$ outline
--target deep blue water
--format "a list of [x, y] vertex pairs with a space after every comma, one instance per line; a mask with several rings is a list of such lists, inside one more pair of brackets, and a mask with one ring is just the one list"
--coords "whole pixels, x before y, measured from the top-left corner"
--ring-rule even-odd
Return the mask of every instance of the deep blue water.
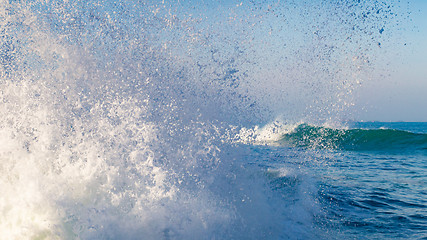
[[[398, 133], [406, 135], [406, 141], [411, 141], [407, 133], [417, 133], [422, 137], [422, 141], [415, 140], [413, 144], [418, 144], [422, 146], [411, 146], [407, 142], [402, 146], [399, 140], [401, 136], [390, 135], [396, 139], [388, 139], [388, 144], [395, 145], [385, 148], [381, 145], [375, 146], [379, 143], [371, 138], [363, 138], [367, 142], [371, 141], [374, 146], [368, 147], [356, 137], [355, 144], [363, 144], [364, 148], [353, 147], [348, 149], [342, 149], [331, 144], [319, 147], [318, 140], [322, 137], [309, 131], [304, 133], [308, 136], [312, 136], [317, 143], [309, 145], [305, 143], [298, 147], [290, 149], [278, 147], [273, 150], [265, 148], [265, 151], [282, 152], [297, 152], [295, 156], [278, 157], [274, 161], [284, 161], [280, 167], [296, 169], [290, 158], [302, 158], [298, 165], [299, 173], [309, 172], [310, 182], [316, 190], [312, 193], [321, 211], [316, 217], [315, 225], [334, 234], [325, 236], [326, 239], [423, 239], [427, 237], [427, 177], [425, 173], [427, 166], [426, 129], [427, 123], [381, 122], [356, 122], [348, 124], [347, 134], [355, 134], [350, 129], [363, 129], [369, 131], [374, 131], [386, 129], [404, 131]], [[271, 182], [276, 189], [289, 189], [293, 183], [286, 176], [283, 180], [275, 179]], [[339, 133], [337, 138], [326, 134], [325, 138], [339, 142], [346, 136]], [[381, 132], [374, 136], [384, 141], [381, 133], [390, 134], [386, 132]], [[366, 135], [366, 132], [357, 132], [361, 134]], [[295, 201], [299, 200], [296, 196]]]

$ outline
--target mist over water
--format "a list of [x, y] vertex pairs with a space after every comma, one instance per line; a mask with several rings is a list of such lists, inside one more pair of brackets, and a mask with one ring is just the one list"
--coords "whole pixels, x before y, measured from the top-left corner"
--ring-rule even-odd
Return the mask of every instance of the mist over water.
[[[386, 34], [400, 16], [393, 2], [371, 1], [319, 1], [207, 2], [75, 1], [2, 1], [0, 5], [0, 100], [0, 238], [11, 239], [273, 239], [329, 238], [328, 233], [336, 231], [327, 224], [317, 224], [326, 213], [316, 198], [316, 189], [309, 169], [300, 169], [312, 165], [323, 165], [309, 154], [296, 149], [275, 150], [252, 145], [260, 137], [259, 126], [270, 122], [261, 138], [272, 141], [278, 132], [304, 121], [331, 122], [351, 117], [352, 93], [363, 81], [360, 74], [370, 70], [381, 41], [390, 36]], [[274, 180], [289, 187], [276, 189]], [[276, 167], [284, 159], [290, 163], [285, 167]]]

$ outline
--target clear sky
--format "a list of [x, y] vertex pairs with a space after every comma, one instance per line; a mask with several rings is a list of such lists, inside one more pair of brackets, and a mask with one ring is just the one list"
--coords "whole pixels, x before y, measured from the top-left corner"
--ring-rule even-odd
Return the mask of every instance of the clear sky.
[[[276, 22], [265, 17], [263, 21], [271, 23], [272, 32], [270, 37], [261, 29], [259, 33], [263, 35], [257, 45], [263, 55], [267, 56], [261, 78], [266, 81], [265, 95], [274, 96], [273, 99], [284, 99], [268, 105], [277, 105], [277, 112], [282, 112], [284, 116], [299, 116], [317, 119], [336, 115], [336, 119], [350, 119], [358, 121], [427, 121], [427, 0], [413, 0], [411, 1], [392, 1], [384, 3], [380, 1], [367, 1], [360, 11], [359, 7], [351, 8], [351, 1], [344, 1], [343, 5], [335, 4], [322, 4], [328, 1], [311, 1], [292, 2], [285, 12], [288, 16]], [[362, 57], [369, 56], [370, 64], [360, 65], [368, 70], [362, 71], [360, 76], [353, 77], [353, 72], [357, 72], [358, 64], [352, 65], [351, 58]], [[398, 15], [391, 19], [383, 12], [388, 7]], [[371, 11], [367, 18], [361, 17], [362, 11]], [[360, 87], [354, 87], [357, 77], [362, 81]], [[352, 96], [346, 100], [346, 96], [352, 90]], [[346, 41], [348, 36], [355, 40]], [[373, 5], [374, 15], [369, 5]], [[309, 109], [302, 113], [300, 109]], [[331, 46], [329, 54], [327, 46]], [[263, 89], [261, 84], [257, 89]], [[284, 41], [288, 46], [283, 46]], [[294, 113], [291, 109], [297, 109]], [[294, 5], [296, 10], [292, 10]]]
[[[427, 1], [423, 0], [413, 0], [409, 2], [410, 17], [403, 21], [401, 26], [396, 26], [394, 36], [389, 43], [383, 43], [384, 55], [379, 58], [379, 66], [376, 70], [372, 80], [363, 85], [358, 93], [358, 97], [356, 103], [356, 111], [360, 111], [360, 119], [355, 120], [380, 121], [427, 121]], [[406, 6], [407, 3], [401, 3]]]
[[[248, 44], [256, 47], [252, 56], [260, 70], [254, 74], [256, 81], [250, 87], [253, 95], [266, 97], [257, 100], [263, 101], [279, 115], [292, 116], [296, 118], [318, 119], [336, 115], [336, 119], [349, 119], [360, 121], [427, 121], [427, 0], [413, 0], [409, 1], [367, 1], [353, 6], [351, 1], [336, 2], [320, 1], [267, 1], [263, 3], [243, 4], [244, 11], [240, 12], [239, 1], [221, 1], [222, 9], [210, 6], [206, 9], [216, 9], [206, 16], [213, 18], [207, 22], [215, 27], [207, 27], [212, 32], [225, 34], [224, 39], [216, 40], [214, 45], [230, 38], [243, 42], [252, 37]], [[369, 68], [356, 78], [352, 72], [357, 72], [358, 64], [351, 60], [356, 57], [361, 59], [366, 55], [372, 63], [359, 66]], [[224, 16], [234, 19], [235, 26], [231, 29], [224, 20]], [[387, 11], [388, 7], [398, 16], [389, 18]], [[242, 22], [242, 39], [239, 38], [240, 30], [237, 23]], [[364, 11], [372, 11], [368, 17], [361, 17]], [[358, 77], [361, 81], [360, 87], [355, 87]], [[348, 100], [347, 97], [351, 91], [352, 95]], [[377, 41], [381, 42], [377, 48]]]

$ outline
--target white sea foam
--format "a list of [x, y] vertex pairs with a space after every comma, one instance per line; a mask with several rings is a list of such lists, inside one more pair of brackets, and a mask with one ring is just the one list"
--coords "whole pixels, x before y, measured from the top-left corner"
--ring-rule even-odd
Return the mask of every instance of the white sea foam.
[[236, 141], [238, 142], [254, 144], [275, 144], [285, 134], [292, 132], [299, 124], [287, 124], [280, 121], [275, 121], [262, 127], [256, 126], [252, 128], [241, 128], [239, 132], [235, 137]]

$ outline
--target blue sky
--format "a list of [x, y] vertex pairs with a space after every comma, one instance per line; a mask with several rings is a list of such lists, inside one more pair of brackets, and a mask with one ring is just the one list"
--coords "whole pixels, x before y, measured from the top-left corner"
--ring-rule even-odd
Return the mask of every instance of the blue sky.
[[[208, 16], [213, 17], [208, 23], [219, 23], [224, 16], [230, 17], [235, 13], [237, 17], [235, 22], [241, 21], [248, 26], [254, 23], [253, 32], [243, 37], [254, 37], [252, 43], [256, 49], [253, 56], [260, 70], [254, 75], [258, 82], [253, 84], [253, 94], [257, 96], [269, 96], [259, 101], [265, 101], [276, 113], [303, 119], [309, 114], [314, 118], [324, 118], [336, 114], [338, 119], [351, 119], [359, 121], [427, 121], [427, 67], [427, 0], [413, 0], [411, 1], [391, 1], [374, 5], [376, 10], [390, 7], [399, 15], [393, 19], [381, 19], [369, 18], [366, 23], [364, 18], [358, 18], [361, 22], [352, 22], [351, 11], [357, 11], [358, 7], [346, 9], [352, 1], [344, 1], [340, 9], [328, 9], [340, 4], [322, 4], [328, 1], [274, 1], [246, 6], [247, 2], [243, 2], [243, 12], [239, 12], [239, 1], [223, 1], [218, 5], [208, 6], [201, 12], [206, 13], [207, 9], [213, 10]], [[373, 68], [363, 72], [357, 77], [352, 79], [352, 71], [356, 69], [346, 57], [367, 55], [372, 62], [366, 68]], [[216, 33], [224, 33], [228, 37], [239, 39], [237, 28], [225, 30], [226, 24], [218, 25], [210, 30]], [[344, 97], [334, 97], [342, 91], [345, 95], [348, 89], [352, 90], [351, 100]], [[274, 13], [267, 14], [270, 4], [273, 11], [286, 13], [276, 18]], [[339, 88], [340, 81], [348, 81], [353, 86]], [[335, 47], [331, 56], [323, 44]], [[360, 31], [347, 28], [360, 23]], [[353, 88], [357, 78], [361, 78], [361, 86]], [[376, 1], [368, 1], [361, 6], [376, 4]], [[319, 28], [319, 38], [312, 34]], [[384, 32], [378, 33], [384, 21]], [[344, 40], [348, 36], [352, 36], [354, 41]], [[257, 6], [259, 10], [249, 11], [249, 9]], [[376, 45], [376, 40], [381, 42], [380, 49]], [[343, 69], [338, 75], [330, 74]], [[380, 14], [378, 15], [386, 18], [387, 14]], [[364, 51], [356, 48], [361, 45]], [[370, 40], [372, 35], [374, 40]]]
[[[427, 121], [427, 1], [423, 0], [416, 0], [414, 1], [409, 1], [409, 7], [410, 13], [409, 18], [403, 21], [401, 26], [396, 26], [395, 35], [389, 42], [383, 44], [385, 50], [380, 58], [373, 81], [369, 82], [358, 91], [358, 99], [355, 107], [359, 114], [360, 119], [355, 120], [380, 121]], [[401, 3], [406, 7], [406, 3]], [[406, 46], [401, 44], [406, 42]]]
[[[260, 38], [268, 43], [259, 42], [258, 48], [268, 48], [261, 50], [269, 59], [268, 64], [275, 63], [272, 69], [267, 69], [272, 66], [263, 66], [267, 73], [263, 73], [269, 84], [277, 84], [277, 88], [268, 87], [268, 95], [276, 95], [275, 99], [279, 99], [282, 91], [289, 97], [283, 97], [283, 106], [278, 106], [277, 112], [282, 112], [286, 115], [304, 116], [308, 114], [315, 118], [326, 118], [330, 115], [336, 115], [336, 119], [350, 119], [358, 121], [427, 121], [427, 1], [423, 0], [413, 1], [390, 1], [393, 11], [399, 15], [393, 19], [369, 19], [365, 24], [365, 18], [359, 18], [360, 22], [352, 22], [349, 13], [342, 9], [321, 9], [322, 6], [330, 7], [335, 5], [321, 4], [303, 1], [298, 5], [294, 13], [290, 7], [287, 12], [291, 17], [285, 19], [285, 23], [271, 21], [273, 31], [283, 26], [285, 30], [274, 33], [272, 38], [265, 36]], [[349, 56], [362, 56], [367, 55], [373, 63], [363, 66], [369, 68], [358, 76], [353, 78], [353, 72], [356, 68], [350, 65], [352, 62], [344, 59]], [[339, 88], [339, 83], [346, 80], [355, 86], [356, 78], [360, 78], [362, 86], [353, 88], [353, 86]], [[328, 97], [343, 92], [352, 89], [352, 95], [348, 100], [343, 97]], [[335, 55], [329, 55], [325, 52], [322, 44], [338, 47], [334, 49]], [[360, 23], [361, 31], [353, 30], [348, 32], [347, 26]], [[317, 52], [327, 60], [318, 59], [316, 54], [311, 55], [310, 51]], [[319, 39], [312, 34], [315, 29], [320, 29]], [[348, 36], [353, 36], [354, 41], [342, 41]], [[287, 41], [289, 47], [279, 45], [282, 40]], [[301, 109], [309, 109], [306, 113], [297, 112]], [[381, 41], [380, 48], [376, 46], [376, 41]], [[268, 49], [279, 50], [268, 54]], [[303, 64], [298, 66], [294, 64], [299, 61]], [[382, 17], [387, 17], [386, 13], [378, 15]], [[382, 32], [381, 29], [383, 20], [385, 25]], [[375, 44], [371, 46], [371, 35]], [[277, 69], [286, 69], [281, 72], [277, 73]], [[366, 3], [367, 7], [376, 1]], [[364, 50], [356, 49], [360, 45]], [[339, 74], [330, 74], [342, 70]], [[288, 109], [300, 109], [293, 112]], [[282, 60], [284, 55], [289, 60]], [[326, 68], [327, 73], [321, 71]], [[297, 54], [291, 51], [296, 49]], [[378, 6], [375, 10], [383, 8]], [[345, 17], [340, 19], [340, 14]], [[276, 79], [277, 83], [270, 79]], [[287, 77], [291, 80], [282, 79]], [[335, 90], [328, 90], [337, 87]], [[292, 69], [296, 69], [294, 74]]]

